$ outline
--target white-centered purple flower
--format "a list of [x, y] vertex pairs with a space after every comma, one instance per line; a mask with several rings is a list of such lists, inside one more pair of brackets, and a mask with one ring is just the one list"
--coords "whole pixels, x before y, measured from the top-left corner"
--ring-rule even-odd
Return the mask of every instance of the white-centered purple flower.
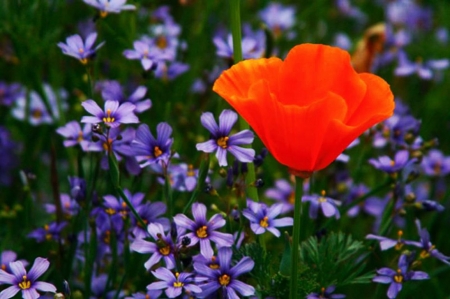
[[318, 215], [319, 207], [325, 216], [326, 217], [330, 217], [335, 216], [336, 220], [340, 218], [340, 213], [338, 209], [338, 203], [333, 199], [325, 196], [325, 191], [322, 191], [321, 195], [306, 195], [302, 197], [302, 202], [310, 202], [309, 215], [310, 219], [316, 219]]
[[124, 10], [134, 10], [137, 8], [133, 5], [129, 4], [125, 4], [127, 0], [83, 0], [86, 4], [90, 5], [100, 10], [100, 16], [102, 17], [106, 17], [108, 13], [119, 13]]
[[59, 42], [56, 46], [60, 47], [65, 55], [71, 56], [79, 60], [82, 64], [86, 64], [90, 58], [94, 56], [95, 52], [101, 47], [103, 46], [104, 42], [101, 43], [94, 48], [93, 47], [95, 41], [97, 37], [97, 32], [93, 32], [89, 34], [84, 42], [80, 35], [73, 35], [66, 38], [66, 43]]
[[213, 256], [214, 252], [211, 245], [211, 241], [220, 247], [229, 247], [233, 245], [234, 241], [233, 237], [231, 234], [215, 231], [223, 226], [227, 223], [221, 214], [216, 214], [211, 217], [209, 221], [206, 218], [206, 214], [207, 210], [205, 205], [201, 203], [194, 203], [192, 206], [192, 213], [195, 221], [193, 221], [183, 214], [178, 214], [174, 217], [174, 221], [178, 227], [191, 232], [180, 236], [180, 238], [187, 237], [191, 240], [190, 245], [194, 245], [200, 242], [200, 250], [203, 255], [208, 258]]
[[247, 200], [247, 208], [243, 210], [242, 214], [248, 219], [250, 220], [250, 226], [252, 230], [255, 234], [261, 234], [267, 231], [269, 231], [277, 237], [281, 236], [280, 235], [280, 231], [275, 227], [284, 227], [293, 225], [293, 217], [287, 217], [275, 219], [281, 212], [283, 208], [283, 204], [280, 203], [271, 205], [270, 207], [263, 203], [258, 203], [251, 200]]
[[153, 163], [157, 163], [161, 161], [167, 164], [171, 154], [171, 146], [173, 142], [173, 138], [170, 138], [173, 129], [166, 122], [158, 123], [157, 130], [157, 139], [153, 136], [148, 126], [145, 124], [140, 125], [136, 131], [135, 139], [131, 144], [131, 148], [141, 168], [143, 168]]
[[104, 110], [102, 110], [96, 102], [92, 100], [87, 100], [82, 103], [82, 105], [86, 111], [94, 116], [83, 116], [81, 123], [90, 123], [92, 124], [103, 123], [107, 126], [112, 128], [117, 127], [122, 123], [124, 124], [133, 123], [137, 123], [140, 121], [134, 113], [136, 106], [128, 102], [121, 104], [119, 102], [110, 100], [106, 101], [104, 105]]
[[40, 297], [40, 295], [37, 290], [45, 292], [49, 292], [56, 293], [56, 287], [49, 283], [37, 280], [48, 268], [50, 263], [44, 258], [39, 257], [35, 259], [32, 267], [28, 273], [27, 272], [22, 262], [20, 261], [11, 262], [9, 265], [11, 273], [5, 271], [0, 268], [0, 284], [8, 284], [12, 285], [0, 292], [0, 299], [8, 299], [14, 297], [20, 290], [22, 293], [22, 297], [25, 299], [36, 299]]
[[398, 262], [398, 266], [397, 271], [389, 268], [382, 268], [377, 271], [377, 275], [373, 279], [374, 282], [385, 284], [390, 284], [387, 293], [388, 298], [392, 299], [396, 298], [398, 294], [401, 290], [404, 282], [411, 280], [420, 280], [429, 279], [429, 275], [422, 271], [416, 271], [408, 270], [409, 263], [406, 255], [401, 255]]
[[230, 134], [231, 130], [238, 117], [236, 113], [230, 110], [226, 109], [222, 111], [219, 117], [219, 126], [216, 122], [212, 113], [208, 112], [203, 113], [201, 117], [201, 123], [211, 134], [211, 139], [205, 142], [199, 143], [196, 146], [197, 150], [209, 153], [215, 152], [220, 166], [226, 166], [228, 165], [226, 156], [228, 151], [235, 156], [238, 161], [247, 163], [252, 162], [255, 156], [255, 152], [253, 149], [241, 147], [240, 145], [252, 144], [255, 135], [249, 130], [244, 130], [231, 136]]
[[144, 254], [151, 253], [151, 257], [148, 259], [144, 265], [147, 270], [149, 270], [162, 259], [163, 259], [168, 269], [172, 269], [175, 268], [174, 245], [170, 236], [166, 236], [163, 225], [159, 223], [150, 223], [148, 227], [148, 232], [154, 241], [154, 242], [147, 241], [143, 239], [136, 239], [131, 245], [131, 250]]
[[[212, 268], [201, 262], [194, 263], [194, 268], [197, 273], [197, 279], [204, 282], [198, 286], [202, 288], [201, 298], [218, 298], [237, 299], [239, 298], [238, 293], [245, 297], [254, 295], [255, 290], [252, 286], [242, 282], [237, 279], [239, 276], [252, 270], [254, 266], [254, 263], [252, 259], [248, 257], [244, 257], [235, 265], [231, 267], [232, 249], [228, 247], [223, 247], [218, 250], [217, 260], [219, 267]], [[213, 297], [208, 297], [217, 291], [220, 293]]]
[[169, 270], [165, 268], [161, 267], [152, 272], [152, 274], [161, 281], [154, 282], [147, 286], [147, 290], [156, 290], [165, 289], [165, 293], [168, 298], [175, 298], [181, 295], [183, 290], [184, 290], [191, 294], [194, 293], [194, 294], [202, 292], [202, 289], [196, 285], [194, 281], [194, 277], [193, 273], [177, 272], [173, 273]]

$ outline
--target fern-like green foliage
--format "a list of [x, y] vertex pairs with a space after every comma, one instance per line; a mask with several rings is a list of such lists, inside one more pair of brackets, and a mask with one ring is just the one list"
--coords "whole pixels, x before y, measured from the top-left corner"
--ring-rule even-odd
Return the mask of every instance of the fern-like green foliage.
[[[362, 242], [352, 239], [352, 237], [341, 232], [336, 233], [333, 232], [319, 239], [316, 237], [311, 237], [302, 243], [300, 249], [300, 261], [304, 266], [308, 267], [308, 271], [304, 272], [301, 279], [306, 279], [305, 274], [307, 274], [308, 279], [312, 276], [316, 277], [318, 286], [325, 287], [332, 285], [340, 286], [358, 283], [369, 283], [374, 276], [373, 272], [364, 273], [365, 262], [364, 246]], [[304, 292], [314, 291], [316, 290], [301, 290]]]

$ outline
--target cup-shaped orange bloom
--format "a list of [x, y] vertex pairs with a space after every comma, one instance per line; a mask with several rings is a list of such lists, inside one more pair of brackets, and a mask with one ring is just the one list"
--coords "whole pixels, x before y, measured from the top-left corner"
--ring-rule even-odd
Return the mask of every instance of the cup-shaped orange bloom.
[[284, 61], [278, 58], [244, 60], [222, 73], [213, 86], [213, 90], [223, 97], [251, 126], [272, 155], [282, 164], [288, 166], [293, 172], [303, 176], [326, 167], [355, 139], [366, 130], [375, 124], [391, 116], [395, 106], [392, 93], [387, 83], [376, 75], [365, 73], [358, 74], [352, 67], [349, 54], [345, 51], [334, 47], [312, 44], [303, 44], [295, 47], [290, 51]]

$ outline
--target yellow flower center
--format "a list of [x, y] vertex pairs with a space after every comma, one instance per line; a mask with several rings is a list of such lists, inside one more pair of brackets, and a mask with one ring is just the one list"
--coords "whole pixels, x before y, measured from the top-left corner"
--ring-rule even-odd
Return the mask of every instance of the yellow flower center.
[[41, 109], [34, 109], [32, 112], [32, 117], [38, 119], [42, 118], [43, 113]]
[[220, 276], [218, 280], [219, 280], [220, 285], [225, 286], [226, 286], [230, 283], [231, 277], [226, 274], [224, 274]]
[[155, 146], [154, 149], [154, 157], [156, 158], [162, 155], [163, 152], [162, 151], [158, 146]]
[[269, 226], [268, 220], [268, 216], [265, 216], [260, 222], [260, 226], [265, 228]]
[[321, 193], [321, 197], [318, 199], [319, 203], [327, 202], [327, 199], [325, 197], [326, 193], [325, 190], [322, 190]]
[[401, 249], [403, 246], [404, 245], [402, 241], [403, 232], [404, 231], [400, 230], [398, 232], [398, 240], [396, 246], [395, 244], [395, 249], [397, 250], [401, 250]]
[[180, 288], [178, 287], [183, 287], [184, 285], [182, 282], [178, 281], [179, 273], [177, 272], [176, 271], [175, 275], [177, 279], [178, 280], [174, 282], [173, 285], [175, 287]]
[[100, 11], [100, 17], [105, 18], [108, 14], [108, 12], [106, 11]]
[[207, 230], [207, 226], [203, 226], [198, 229], [197, 229], [196, 233], [199, 238], [204, 238], [208, 237]]
[[23, 279], [24, 280], [17, 285], [23, 290], [29, 289], [31, 286], [31, 282], [28, 280], [26, 275], [25, 275], [22, 277]]
[[227, 142], [229, 139], [229, 137], [227, 136], [223, 137], [220, 137], [217, 141], [217, 145], [223, 148], [224, 149], [226, 149], [228, 147]]
[[167, 246], [160, 248], [159, 251], [162, 255], [166, 256], [170, 254], [171, 249], [169, 248], [171, 247], [167, 245]]
[[188, 166], [187, 175], [188, 177], [192, 177], [196, 175], [195, 174], [194, 168], [192, 164], [189, 164]]
[[103, 149], [108, 152], [110, 152], [112, 148], [112, 144], [113, 140], [110, 138], [109, 137], [107, 141], [103, 143]]
[[88, 61], [88, 59], [87, 58], [84, 58], [80, 59], [80, 62], [84, 65], [86, 65]]
[[106, 210], [105, 208], [105, 212], [110, 215], [114, 215], [115, 214], [115, 210], [111, 208], [107, 208]]
[[109, 109], [107, 109], [106, 114], [107, 116], [103, 118], [103, 121], [106, 123], [111, 123], [115, 121], [115, 118], [113, 117], [111, 117], [111, 110]]
[[157, 47], [161, 48], [159, 49], [163, 49], [167, 48], [168, 43], [166, 37], [162, 36], [158, 36], [160, 37], [157, 37], [156, 42]]
[[403, 281], [403, 277], [401, 273], [401, 270], [399, 269], [398, 268], [397, 273], [394, 277], [395, 282], [400, 283], [404, 282]]

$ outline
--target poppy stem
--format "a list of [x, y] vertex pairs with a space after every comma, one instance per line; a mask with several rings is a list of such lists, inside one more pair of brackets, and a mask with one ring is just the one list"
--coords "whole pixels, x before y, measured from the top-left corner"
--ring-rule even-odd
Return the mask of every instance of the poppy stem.
[[297, 286], [299, 279], [298, 275], [299, 253], [300, 234], [302, 211], [302, 202], [303, 184], [303, 180], [300, 176], [296, 176], [296, 182], [294, 212], [294, 220], [292, 236], [292, 241], [291, 254], [292, 254], [290, 291], [290, 299], [297, 299]]
[[[241, 43], [242, 39], [241, 25], [240, 14], [240, 0], [230, 0], [230, 15], [231, 29], [233, 44], [233, 59], [235, 64], [243, 60], [242, 47]], [[246, 177], [246, 185], [250, 187], [247, 188], [247, 197], [259, 203], [257, 188], [252, 185], [256, 180], [254, 164], [252, 163], [248, 163], [248, 171]], [[239, 117], [239, 124], [240, 130], [245, 130], [250, 128], [247, 122], [241, 117]]]

